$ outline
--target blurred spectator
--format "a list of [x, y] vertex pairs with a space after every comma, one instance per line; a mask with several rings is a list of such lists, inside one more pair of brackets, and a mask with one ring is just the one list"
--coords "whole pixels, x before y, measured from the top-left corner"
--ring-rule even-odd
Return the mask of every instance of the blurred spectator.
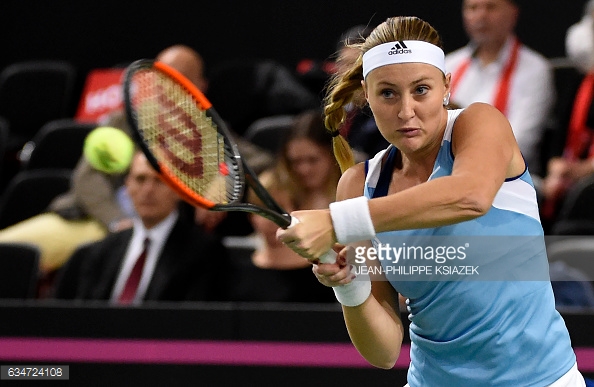
[[543, 220], [550, 224], [554, 223], [567, 192], [577, 181], [594, 173], [594, 103], [594, 55], [594, 34], [592, 30], [594, 26], [594, 0], [588, 2], [584, 10], [584, 15], [581, 21], [569, 27], [566, 39], [566, 51], [569, 58], [584, 74], [576, 89], [570, 84], [563, 85], [567, 88], [571, 87], [567, 94], [571, 96], [564, 105], [569, 113], [556, 122], [555, 133], [565, 133], [565, 143], [562, 155], [550, 158], [547, 163], [547, 169], [541, 186], [540, 193], [544, 199], [541, 211]]
[[279, 157], [280, 167], [287, 171], [288, 180], [283, 182], [292, 193], [295, 205], [297, 210], [308, 209], [317, 209], [328, 208], [329, 203], [335, 201], [336, 186], [340, 177], [340, 170], [332, 152], [332, 137], [325, 127], [321, 111], [316, 109], [304, 112], [297, 116], [291, 129], [287, 134], [282, 144]]
[[114, 233], [102, 240], [78, 248], [59, 274], [55, 294], [55, 298], [86, 300], [109, 300], [114, 304], [138, 304], [146, 300], [171, 301], [227, 301], [228, 286], [224, 278], [229, 269], [227, 253], [222, 243], [205, 232], [189, 218], [179, 211], [181, 200], [173, 190], [163, 182], [142, 153], [137, 151], [132, 161], [129, 173], [125, 180], [125, 186], [134, 207], [133, 228]]
[[567, 55], [578, 68], [584, 73], [588, 73], [594, 66], [594, 0], [589, 0], [585, 5], [582, 19], [568, 28], [566, 35], [565, 46]]
[[[304, 111], [295, 117], [293, 124], [283, 140], [278, 158], [278, 162], [275, 166], [259, 175], [263, 185], [286, 211], [327, 208], [334, 200], [340, 172], [332, 151], [332, 137], [324, 126], [323, 117], [319, 109]], [[243, 259], [233, 260], [238, 276], [233, 286], [232, 299], [246, 301], [326, 302], [334, 302], [333, 294], [320, 287], [318, 283], [307, 278], [311, 273], [311, 265], [305, 260], [277, 240], [275, 234], [278, 226], [269, 220], [252, 214], [250, 219], [255, 232], [256, 248], [249, 260]], [[250, 189], [247, 199], [258, 205], [263, 204]]]
[[[232, 263], [236, 268], [237, 277], [231, 287], [231, 299], [235, 301], [266, 302], [336, 302], [331, 289], [320, 285], [311, 274], [311, 265], [308, 261], [297, 254], [276, 238], [277, 225], [271, 221], [258, 215], [250, 214], [250, 220], [255, 231], [254, 238], [254, 250], [250, 257], [232, 256]], [[273, 168], [258, 175], [262, 184], [282, 208], [289, 212], [296, 209], [294, 197], [283, 182], [287, 181], [288, 176], [281, 176], [284, 172], [279, 168]], [[248, 201], [263, 207], [261, 200], [250, 190], [248, 196]]]
[[545, 123], [549, 118], [555, 99], [555, 91], [552, 71], [548, 60], [540, 54], [521, 43], [514, 33], [520, 11], [517, 0], [464, 0], [462, 7], [463, 24], [470, 39], [469, 44], [446, 55], [446, 69], [452, 74], [451, 87], [451, 102], [464, 108], [473, 102], [490, 103], [500, 110], [509, 120], [523, 155], [532, 173], [539, 173], [538, 149]]

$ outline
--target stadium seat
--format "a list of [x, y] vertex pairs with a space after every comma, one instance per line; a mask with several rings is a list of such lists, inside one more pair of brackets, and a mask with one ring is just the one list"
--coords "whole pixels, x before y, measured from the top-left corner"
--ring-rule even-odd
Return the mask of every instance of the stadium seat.
[[4, 228], [41, 213], [44, 212], [52, 200], [58, 195], [67, 191], [70, 186], [71, 171], [63, 169], [37, 169], [39, 170], [23, 171], [19, 172], [9, 183], [0, 200], [0, 229]]
[[42, 168], [73, 169], [81, 158], [85, 137], [98, 125], [93, 123], [82, 123], [72, 119], [61, 119], [51, 121], [45, 124], [36, 134], [33, 139], [27, 142], [19, 153], [19, 159], [21, 163], [21, 169], [28, 170]]
[[38, 269], [40, 253], [37, 247], [28, 244], [12, 243], [0, 243], [0, 298], [5, 299], [21, 299], [34, 298], [36, 294], [36, 288], [38, 276]]

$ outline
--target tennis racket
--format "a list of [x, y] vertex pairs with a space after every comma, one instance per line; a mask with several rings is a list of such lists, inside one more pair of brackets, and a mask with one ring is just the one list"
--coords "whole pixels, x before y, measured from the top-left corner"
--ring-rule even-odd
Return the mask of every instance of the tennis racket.
[[[136, 141], [152, 166], [166, 183], [190, 204], [214, 211], [241, 211], [256, 214], [271, 220], [282, 228], [287, 228], [299, 222], [280, 207], [263, 186], [241, 156], [230, 132], [209, 101], [191, 82], [175, 69], [158, 61], [143, 59], [133, 63], [125, 70], [123, 87], [124, 101], [127, 118]], [[243, 201], [245, 189], [248, 185], [262, 201], [265, 208]], [[324, 263], [335, 263], [336, 252], [330, 251], [319, 259]]]

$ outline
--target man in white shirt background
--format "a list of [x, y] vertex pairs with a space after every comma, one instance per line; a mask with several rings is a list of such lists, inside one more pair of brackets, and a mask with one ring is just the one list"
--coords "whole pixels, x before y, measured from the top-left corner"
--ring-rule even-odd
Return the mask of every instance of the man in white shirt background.
[[229, 287], [228, 274], [230, 265], [228, 252], [217, 237], [204, 231], [193, 219], [193, 213], [170, 187], [163, 182], [142, 153], [138, 151], [134, 156], [125, 183], [136, 214], [133, 227], [109, 235], [104, 239], [78, 248], [73, 255], [59, 272], [54, 297], [62, 299], [91, 300], [104, 300], [115, 305], [139, 305], [147, 301], [226, 301]]
[[473, 102], [483, 102], [491, 104], [498, 108], [509, 120], [524, 157], [532, 173], [540, 174], [538, 149], [545, 126], [550, 117], [555, 99], [555, 90], [552, 70], [548, 61], [544, 56], [521, 43], [514, 32], [521, 11], [517, 0], [463, 0], [462, 9], [462, 17], [465, 30], [470, 40], [467, 45], [446, 55], [446, 70], [452, 73], [451, 102], [463, 108]]

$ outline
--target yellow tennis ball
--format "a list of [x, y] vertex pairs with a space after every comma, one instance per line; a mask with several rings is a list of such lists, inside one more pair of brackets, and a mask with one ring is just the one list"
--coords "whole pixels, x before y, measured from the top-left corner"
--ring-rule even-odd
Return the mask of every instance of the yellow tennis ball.
[[122, 130], [112, 127], [98, 127], [90, 132], [85, 139], [83, 153], [88, 162], [97, 170], [110, 174], [122, 173], [127, 170], [131, 162], [134, 151], [134, 144], [130, 137]]

